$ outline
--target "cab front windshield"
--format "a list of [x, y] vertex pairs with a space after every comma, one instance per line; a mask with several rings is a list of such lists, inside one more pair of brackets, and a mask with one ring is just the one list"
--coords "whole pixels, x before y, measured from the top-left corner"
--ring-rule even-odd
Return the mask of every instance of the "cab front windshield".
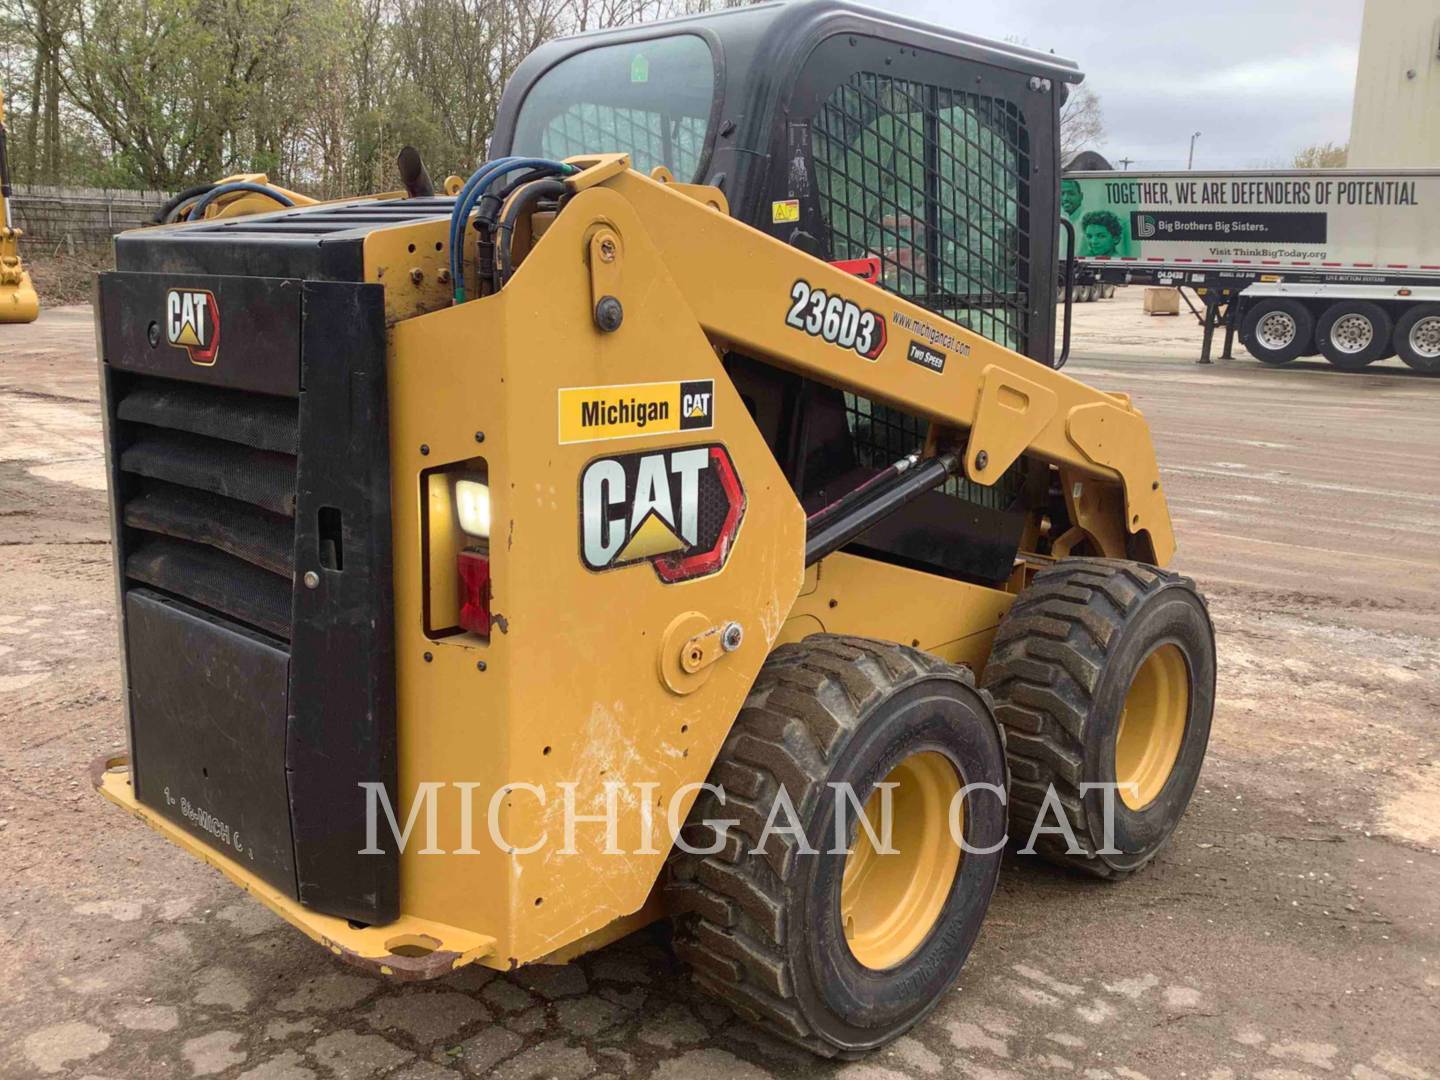
[[520, 106], [512, 154], [558, 159], [586, 153], [627, 152], [635, 169], [647, 173], [657, 166], [666, 166], [680, 182], [699, 182], [714, 95], [714, 68], [709, 48], [703, 39], [690, 33], [588, 49], [559, 62], [535, 83]]

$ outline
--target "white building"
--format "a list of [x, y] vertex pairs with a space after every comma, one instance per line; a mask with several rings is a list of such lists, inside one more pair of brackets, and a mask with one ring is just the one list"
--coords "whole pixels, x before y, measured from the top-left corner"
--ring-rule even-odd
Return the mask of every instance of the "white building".
[[1366, 0], [1363, 22], [1347, 165], [1362, 168], [1440, 167], [1440, 0]]

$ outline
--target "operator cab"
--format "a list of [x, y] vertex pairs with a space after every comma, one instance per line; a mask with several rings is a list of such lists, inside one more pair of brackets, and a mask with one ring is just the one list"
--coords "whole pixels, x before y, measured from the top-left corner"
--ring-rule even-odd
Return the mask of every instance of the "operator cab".
[[[642, 173], [663, 165], [678, 180], [722, 188], [735, 218], [824, 260], [834, 262], [931, 311], [1050, 367], [1054, 359], [1059, 111], [1069, 86], [1084, 78], [1074, 64], [1050, 54], [975, 37], [838, 0], [764, 5], [576, 36], [542, 45], [516, 69], [501, 100], [491, 152], [553, 158], [606, 151], [627, 153]], [[726, 365], [807, 511], [818, 509], [925, 443], [928, 423], [891, 407], [736, 355]], [[1002, 481], [987, 489], [958, 480], [909, 506], [863, 537], [855, 552], [987, 584], [1009, 575], [1024, 515], [1017, 509], [1027, 470], [1023, 458]], [[922, 362], [943, 366], [948, 349], [919, 325], [909, 328]], [[948, 498], [968, 500], [972, 512], [958, 516]]]

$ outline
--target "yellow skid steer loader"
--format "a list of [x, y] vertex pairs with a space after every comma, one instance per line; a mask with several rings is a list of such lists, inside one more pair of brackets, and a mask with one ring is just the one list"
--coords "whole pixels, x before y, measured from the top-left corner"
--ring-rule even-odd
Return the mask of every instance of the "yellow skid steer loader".
[[100, 278], [101, 361], [128, 704], [129, 750], [96, 763], [100, 791], [230, 878], [343, 960], [401, 979], [436, 977], [463, 965], [559, 964], [664, 918], [699, 983], [750, 1018], [823, 1055], [852, 1056], [890, 1041], [927, 1013], [959, 976], [995, 887], [1005, 840], [1104, 878], [1126, 876], [1157, 855], [1187, 806], [1206, 747], [1214, 698], [1214, 633], [1193, 583], [1166, 570], [1175, 542], [1147, 423], [1125, 395], [1094, 390], [1054, 370], [1058, 104], [1080, 75], [1067, 61], [830, 1], [751, 8], [551, 42], [520, 65], [501, 104], [490, 162], [439, 196], [412, 154], [404, 193], [186, 220], [117, 237], [117, 270]]

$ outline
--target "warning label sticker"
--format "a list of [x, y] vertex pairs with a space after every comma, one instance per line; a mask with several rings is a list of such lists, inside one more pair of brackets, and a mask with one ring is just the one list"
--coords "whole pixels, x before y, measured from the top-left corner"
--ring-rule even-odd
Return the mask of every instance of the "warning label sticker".
[[791, 223], [800, 221], [800, 201], [796, 199], [772, 201], [772, 223]]

